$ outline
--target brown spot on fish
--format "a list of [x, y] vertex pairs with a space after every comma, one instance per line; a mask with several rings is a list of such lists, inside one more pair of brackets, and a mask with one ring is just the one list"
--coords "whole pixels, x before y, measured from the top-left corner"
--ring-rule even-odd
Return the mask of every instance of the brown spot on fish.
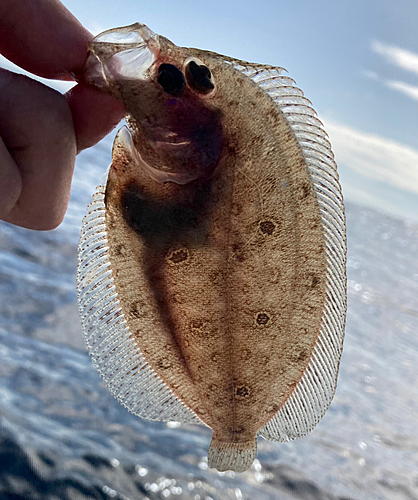
[[251, 392], [249, 388], [245, 386], [239, 386], [235, 388], [235, 397], [238, 399], [245, 399], [249, 397]]
[[244, 244], [240, 243], [234, 243], [232, 246], [232, 251], [234, 256], [238, 262], [244, 262], [245, 258], [244, 251]]
[[143, 304], [139, 302], [135, 302], [131, 304], [129, 311], [129, 315], [134, 317], [139, 318], [142, 316], [144, 308], [143, 309]]
[[304, 200], [310, 193], [310, 191], [311, 189], [309, 184], [305, 183], [300, 188], [299, 195], [301, 200]]
[[268, 235], [272, 235], [274, 231], [276, 226], [271, 220], [260, 221], [259, 225], [261, 232]]
[[197, 320], [193, 320], [190, 325], [192, 330], [202, 330], [205, 324], [205, 322], [204, 321], [200, 319], [195, 319]]
[[115, 253], [120, 256], [123, 254], [122, 249], [123, 251], [124, 245], [122, 244], [118, 244], [115, 248]]
[[269, 414], [274, 414], [278, 412], [280, 408], [278, 405], [274, 405], [271, 407], [266, 409], [265, 412]]
[[165, 359], [166, 358], [161, 358], [158, 362], [157, 364], [159, 369], [166, 370], [168, 370], [172, 368], [172, 365], [169, 360]]
[[221, 282], [225, 280], [225, 278], [222, 272], [220, 271], [213, 271], [209, 273], [209, 279], [212, 284], [217, 285], [221, 283]]
[[270, 321], [270, 317], [267, 313], [263, 312], [261, 312], [256, 315], [256, 324], [260, 326], [266, 326]]
[[315, 275], [311, 275], [310, 277], [311, 281], [310, 286], [313, 288], [317, 287], [320, 283], [321, 281], [319, 277]]
[[303, 348], [296, 350], [292, 353], [292, 357], [293, 361], [298, 362], [304, 361], [309, 355], [310, 354], [307, 349]]

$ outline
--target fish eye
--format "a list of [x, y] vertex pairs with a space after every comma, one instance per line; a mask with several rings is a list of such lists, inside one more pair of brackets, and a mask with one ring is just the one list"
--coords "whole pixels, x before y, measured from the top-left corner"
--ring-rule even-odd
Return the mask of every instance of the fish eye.
[[180, 94], [183, 90], [185, 86], [185, 79], [182, 71], [175, 66], [171, 64], [164, 63], [159, 66], [158, 73], [158, 83], [160, 84], [164, 91], [171, 95], [176, 95]]
[[207, 66], [197, 59], [191, 59], [186, 61], [185, 68], [185, 74], [188, 85], [193, 89], [198, 92], [202, 94], [207, 94], [211, 92], [215, 87], [213, 79], [211, 72]]

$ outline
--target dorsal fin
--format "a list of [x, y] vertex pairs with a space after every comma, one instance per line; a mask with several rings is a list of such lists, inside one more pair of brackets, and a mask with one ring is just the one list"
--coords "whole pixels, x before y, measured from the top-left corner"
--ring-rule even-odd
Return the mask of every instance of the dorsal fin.
[[276, 414], [259, 432], [264, 438], [279, 441], [287, 441], [305, 436], [316, 426], [330, 405], [336, 389], [338, 371], [343, 345], [346, 311], [346, 251], [345, 218], [342, 193], [338, 178], [337, 168], [327, 135], [310, 102], [296, 85], [295, 81], [286, 74], [284, 68], [249, 63], [231, 58], [224, 57], [225, 61], [244, 74], [262, 89], [275, 101], [287, 120], [300, 146], [313, 182], [317, 197], [321, 215], [326, 247], [327, 277], [327, 297], [317, 344], [307, 368], [291, 396]]

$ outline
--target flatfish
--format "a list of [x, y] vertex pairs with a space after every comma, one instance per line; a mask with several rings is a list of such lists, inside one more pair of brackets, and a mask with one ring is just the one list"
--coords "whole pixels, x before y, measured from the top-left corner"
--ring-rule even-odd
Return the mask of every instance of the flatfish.
[[208, 467], [239, 472], [249, 469], [256, 455], [257, 435], [280, 442], [306, 436], [323, 417], [334, 395], [344, 335], [346, 307], [346, 243], [344, 206], [334, 158], [326, 132], [307, 98], [282, 68], [250, 63], [199, 49], [179, 47], [140, 24], [105, 31], [91, 42], [83, 80], [119, 98], [126, 108], [126, 123], [114, 140], [111, 166], [88, 206], [79, 243], [77, 285], [80, 316], [89, 353], [112, 394], [131, 412], [146, 419], [204, 424], [214, 431], [208, 454]]

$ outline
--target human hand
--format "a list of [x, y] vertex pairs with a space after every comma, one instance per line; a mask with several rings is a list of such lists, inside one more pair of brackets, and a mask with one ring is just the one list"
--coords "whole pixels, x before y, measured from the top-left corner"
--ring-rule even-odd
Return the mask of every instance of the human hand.
[[[116, 126], [125, 114], [122, 105], [114, 98], [80, 82], [64, 96], [58, 92], [32, 79], [0, 68], [0, 219], [26, 228], [42, 230], [53, 229], [61, 223], [67, 209], [76, 154], [82, 150], [95, 144]], [[33, 0], [21, 2], [14, 0], [0, 0], [0, 52], [7, 58], [25, 70], [42, 77], [66, 80], [71, 80], [71, 74], [80, 75], [87, 55], [87, 44], [93, 37], [58, 0]]]

